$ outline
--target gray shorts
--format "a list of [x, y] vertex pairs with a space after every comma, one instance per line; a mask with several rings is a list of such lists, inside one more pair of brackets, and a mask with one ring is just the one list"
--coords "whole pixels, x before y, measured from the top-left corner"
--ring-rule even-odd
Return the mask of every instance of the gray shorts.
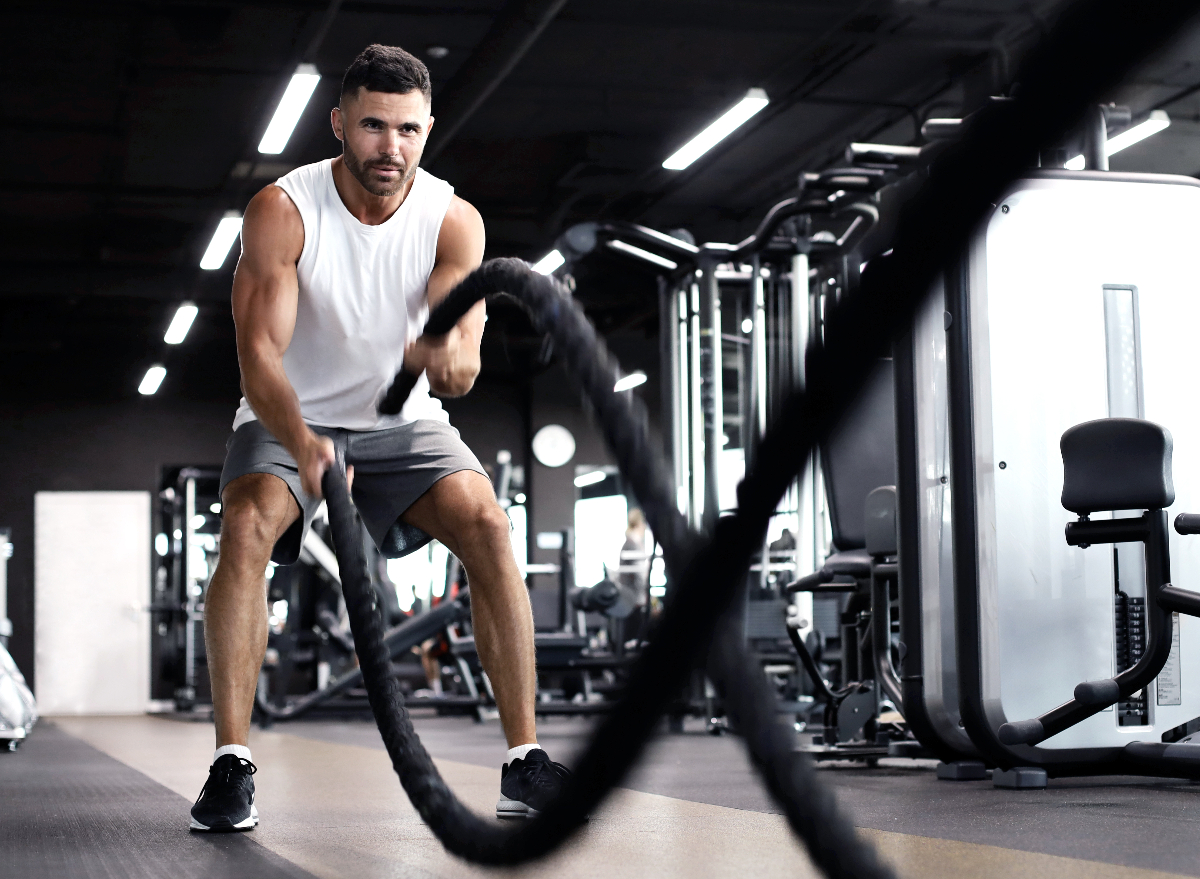
[[[422, 530], [399, 521], [408, 508], [440, 479], [458, 471], [473, 470], [486, 476], [485, 470], [451, 425], [438, 420], [422, 419], [394, 428], [375, 431], [354, 431], [313, 426], [314, 432], [332, 439], [337, 450], [344, 453], [347, 464], [355, 468], [352, 496], [372, 539], [386, 557], [401, 557], [421, 547], [433, 539]], [[293, 564], [299, 557], [300, 549], [322, 500], [309, 497], [302, 490], [298, 468], [292, 456], [257, 419], [242, 425], [230, 436], [220, 482], [220, 492], [237, 477], [252, 473], [270, 473], [284, 480], [303, 513], [276, 544], [271, 559], [278, 564]]]

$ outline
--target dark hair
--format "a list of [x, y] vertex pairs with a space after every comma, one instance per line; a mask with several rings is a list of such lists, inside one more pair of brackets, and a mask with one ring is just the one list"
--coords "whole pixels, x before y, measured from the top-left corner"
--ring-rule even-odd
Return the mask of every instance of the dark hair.
[[431, 83], [428, 70], [422, 61], [399, 47], [372, 44], [363, 50], [348, 67], [343, 77], [340, 94], [341, 99], [356, 94], [361, 86], [368, 90], [389, 93], [404, 93], [419, 90], [428, 101], [431, 97]]

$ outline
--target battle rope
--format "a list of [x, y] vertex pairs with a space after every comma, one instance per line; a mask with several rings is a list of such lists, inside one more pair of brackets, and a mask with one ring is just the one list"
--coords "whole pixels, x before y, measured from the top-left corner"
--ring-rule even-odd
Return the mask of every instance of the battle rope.
[[940, 270], [961, 254], [974, 227], [1010, 181], [1031, 164], [1039, 146], [1056, 141], [1090, 105], [1115, 86], [1123, 74], [1182, 26], [1195, 11], [1193, 2], [1142, 3], [1133, 9], [1121, 0], [1092, 0], [1070, 8], [1023, 67], [1021, 99], [990, 108], [973, 119], [960, 143], [947, 150], [919, 196], [904, 211], [887, 265], [865, 273], [859, 294], [835, 306], [828, 320], [824, 345], [808, 353], [808, 388], [789, 399], [755, 455], [755, 463], [740, 488], [738, 514], [719, 520], [711, 540], [701, 545], [674, 509], [667, 481], [638, 403], [611, 390], [619, 374], [592, 327], [553, 280], [532, 274], [516, 261], [492, 261], [468, 277], [433, 313], [426, 332], [446, 331], [474, 301], [503, 290], [529, 307], [539, 329], [549, 333], [597, 412], [607, 440], [662, 543], [675, 588], [651, 642], [632, 671], [626, 693], [605, 718], [556, 804], [514, 832], [473, 815], [448, 790], [414, 731], [382, 646], [383, 619], [365, 582], [366, 563], [356, 539], [355, 511], [337, 467], [323, 481], [344, 578], [352, 627], [374, 715], [398, 776], [421, 815], [450, 852], [486, 864], [514, 864], [545, 854], [563, 841], [634, 764], [662, 712], [707, 650], [710, 673], [723, 690], [730, 715], [744, 734], [752, 758], [816, 863], [829, 877], [881, 877], [890, 875], [839, 812], [830, 790], [818, 782], [810, 761], [796, 753], [792, 731], [775, 717], [771, 689], [729, 625], [719, 627], [781, 496], [818, 438], [827, 432], [866, 379], [875, 358], [887, 348], [893, 328], [905, 325]]

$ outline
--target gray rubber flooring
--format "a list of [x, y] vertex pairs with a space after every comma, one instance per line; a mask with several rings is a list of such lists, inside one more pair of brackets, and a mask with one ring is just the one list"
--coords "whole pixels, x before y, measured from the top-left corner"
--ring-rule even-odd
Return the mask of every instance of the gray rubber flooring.
[[[1200, 785], [1185, 781], [1123, 777], [1052, 779], [1046, 791], [996, 790], [990, 782], [938, 782], [931, 761], [888, 760], [874, 769], [839, 763], [822, 768], [821, 777], [835, 786], [839, 800], [858, 826], [876, 829], [1200, 876]], [[644, 792], [751, 811], [778, 812], [753, 771], [741, 741], [733, 736], [712, 737], [697, 726], [693, 732], [659, 737], [624, 786]], [[414, 721], [424, 743], [435, 757], [491, 767], [503, 759], [505, 746], [497, 723], [477, 724], [462, 717], [429, 717]], [[280, 728], [293, 734], [326, 741], [383, 748], [377, 732], [369, 721], [294, 722]], [[586, 743], [591, 721], [550, 717], [539, 723], [539, 741], [555, 759], [566, 762]]]
[[189, 806], [180, 796], [43, 720], [16, 753], [0, 752], [0, 876], [10, 879], [235, 879], [310, 879], [310, 874], [257, 844], [250, 834], [194, 834], [179, 825]]

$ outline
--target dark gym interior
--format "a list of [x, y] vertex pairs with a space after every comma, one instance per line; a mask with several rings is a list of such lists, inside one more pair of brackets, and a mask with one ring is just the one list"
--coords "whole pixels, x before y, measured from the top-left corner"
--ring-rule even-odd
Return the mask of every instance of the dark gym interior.
[[[654, 733], [634, 766], [551, 853], [504, 869], [537, 876], [1200, 876], [1192, 813], [1200, 799], [1200, 515], [1200, 422], [1189, 377], [1200, 311], [1200, 20], [1183, 3], [1019, 0], [309, 0], [90, 2], [12, 0], [0, 12], [8, 42], [0, 64], [0, 524], [0, 868], [17, 877], [474, 876], [495, 871], [454, 846], [398, 781], [371, 711], [376, 698], [333, 497], [317, 511], [294, 564], [266, 565], [266, 634], [249, 735], [261, 823], [250, 833], [204, 834], [187, 820], [213, 756], [215, 713], [205, 607], [230, 529], [222, 490], [240, 398], [254, 396], [246, 318], [235, 325], [236, 277], [250, 271], [251, 198], [304, 168], [351, 174], [330, 121], [348, 67], [372, 43], [403, 48], [428, 70], [432, 94], [417, 180], [441, 179], [483, 219], [482, 261], [516, 257], [527, 288], [586, 318], [612, 359], [583, 378], [596, 350], [572, 347], [525, 291], [492, 289], [470, 393], [432, 395], [486, 476], [530, 604], [538, 746], [570, 770], [584, 763], [593, 734], [657, 676], [655, 640], [707, 594], [714, 623], [669, 697], [653, 703]], [[364, 589], [383, 624], [386, 676], [450, 789], [486, 821], [514, 747], [480, 576], [441, 539], [400, 557], [358, 530]], [[735, 641], [801, 789], [781, 785], [722, 669], [721, 631]], [[744, 552], [731, 536], [750, 516], [753, 478], [784, 453], [795, 459]], [[304, 208], [298, 318], [310, 293], [304, 262], [326, 259]], [[708, 571], [681, 564], [708, 544]], [[942, 261], [913, 283], [924, 250]], [[409, 297], [408, 342], [423, 329]]]

